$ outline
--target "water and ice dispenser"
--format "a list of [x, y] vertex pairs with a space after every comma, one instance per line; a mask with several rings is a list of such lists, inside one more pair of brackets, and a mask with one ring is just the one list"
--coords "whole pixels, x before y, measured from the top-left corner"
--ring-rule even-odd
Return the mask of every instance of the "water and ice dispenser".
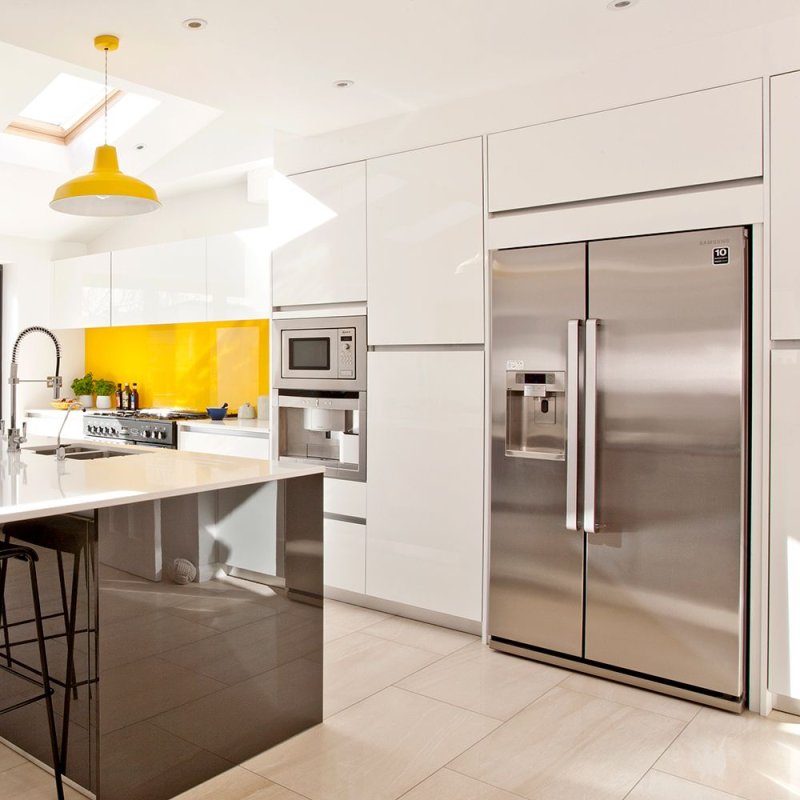
[[507, 456], [525, 458], [551, 460], [565, 460], [566, 446], [566, 406], [565, 371], [539, 372], [527, 371], [507, 371], [506, 376], [506, 427], [505, 452]]

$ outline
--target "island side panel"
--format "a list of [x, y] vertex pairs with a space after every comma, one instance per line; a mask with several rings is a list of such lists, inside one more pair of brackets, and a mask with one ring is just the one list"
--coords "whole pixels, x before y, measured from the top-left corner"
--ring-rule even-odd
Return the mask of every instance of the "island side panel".
[[[100, 564], [100, 682], [99, 767], [98, 800], [166, 800], [322, 721], [322, 474], [277, 481], [277, 501], [264, 505], [264, 515], [252, 536], [262, 536], [264, 548], [275, 552], [277, 539], [283, 540], [275, 570], [280, 577], [271, 585], [224, 576], [180, 586], [170, 581], [167, 568], [156, 582], [114, 566]], [[165, 553], [175, 553], [174, 541], [186, 542], [187, 527], [192, 527], [201, 543], [208, 537], [209, 494], [198, 494], [191, 505], [183, 501], [169, 510], [169, 501], [163, 500], [161, 542]], [[217, 492], [215, 507], [234, 514], [238, 499], [253, 496], [236, 488]]]

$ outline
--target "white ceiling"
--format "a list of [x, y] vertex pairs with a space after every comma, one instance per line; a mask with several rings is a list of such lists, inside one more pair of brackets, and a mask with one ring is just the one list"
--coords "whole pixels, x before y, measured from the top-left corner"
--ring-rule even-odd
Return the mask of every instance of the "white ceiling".
[[[527, 84], [582, 70], [603, 60], [703, 40], [773, 22], [800, 13], [799, 0], [641, 0], [627, 11], [607, 11], [607, 0], [283, 0], [68, 0], [0, 0], [0, 41], [99, 73], [103, 58], [92, 46], [93, 35], [110, 32], [121, 36], [121, 48], [109, 57], [111, 76], [222, 112], [215, 120], [166, 151], [151, 165], [122, 163], [123, 169], [164, 185], [166, 192], [202, 185], [205, 173], [212, 179], [271, 156], [272, 130], [307, 135], [357, 124], [511, 86]], [[0, 119], [17, 114], [30, 97], [5, 78], [0, 87]], [[202, 17], [210, 22], [205, 30], [188, 31], [180, 23], [187, 17]], [[331, 82], [344, 78], [356, 81], [349, 89], [335, 89]], [[0, 234], [10, 232], [7, 220], [0, 218]], [[45, 238], [64, 238], [63, 230]], [[0, 183], [8, 179], [0, 167]]]

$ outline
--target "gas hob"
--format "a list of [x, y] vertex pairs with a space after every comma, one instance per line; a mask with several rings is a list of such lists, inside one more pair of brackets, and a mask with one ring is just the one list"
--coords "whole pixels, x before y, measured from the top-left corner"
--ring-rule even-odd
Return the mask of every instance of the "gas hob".
[[116, 442], [122, 442], [166, 448], [177, 449], [177, 429], [176, 420], [207, 418], [205, 413], [187, 409], [177, 409], [157, 408], [155, 409], [95, 411], [84, 414], [83, 425], [84, 435], [88, 438], [93, 438]]

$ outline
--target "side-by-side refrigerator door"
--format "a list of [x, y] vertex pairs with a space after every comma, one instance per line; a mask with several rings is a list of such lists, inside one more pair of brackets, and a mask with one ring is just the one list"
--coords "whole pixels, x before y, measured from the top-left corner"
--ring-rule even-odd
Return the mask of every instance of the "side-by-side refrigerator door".
[[586, 422], [586, 507], [584, 519], [587, 532], [586, 659], [738, 698], [743, 690], [744, 557], [746, 337], [746, 239], [742, 228], [715, 230], [590, 243], [588, 256], [589, 296], [586, 355], [586, 417], [596, 408], [596, 436], [591, 435], [591, 419]]
[[585, 313], [586, 245], [576, 244], [500, 251], [494, 253], [491, 268], [492, 295], [491, 396], [492, 419], [491, 488], [491, 541], [489, 629], [490, 637], [580, 657], [582, 646], [583, 564], [583, 535], [579, 528], [579, 437], [580, 351]]

